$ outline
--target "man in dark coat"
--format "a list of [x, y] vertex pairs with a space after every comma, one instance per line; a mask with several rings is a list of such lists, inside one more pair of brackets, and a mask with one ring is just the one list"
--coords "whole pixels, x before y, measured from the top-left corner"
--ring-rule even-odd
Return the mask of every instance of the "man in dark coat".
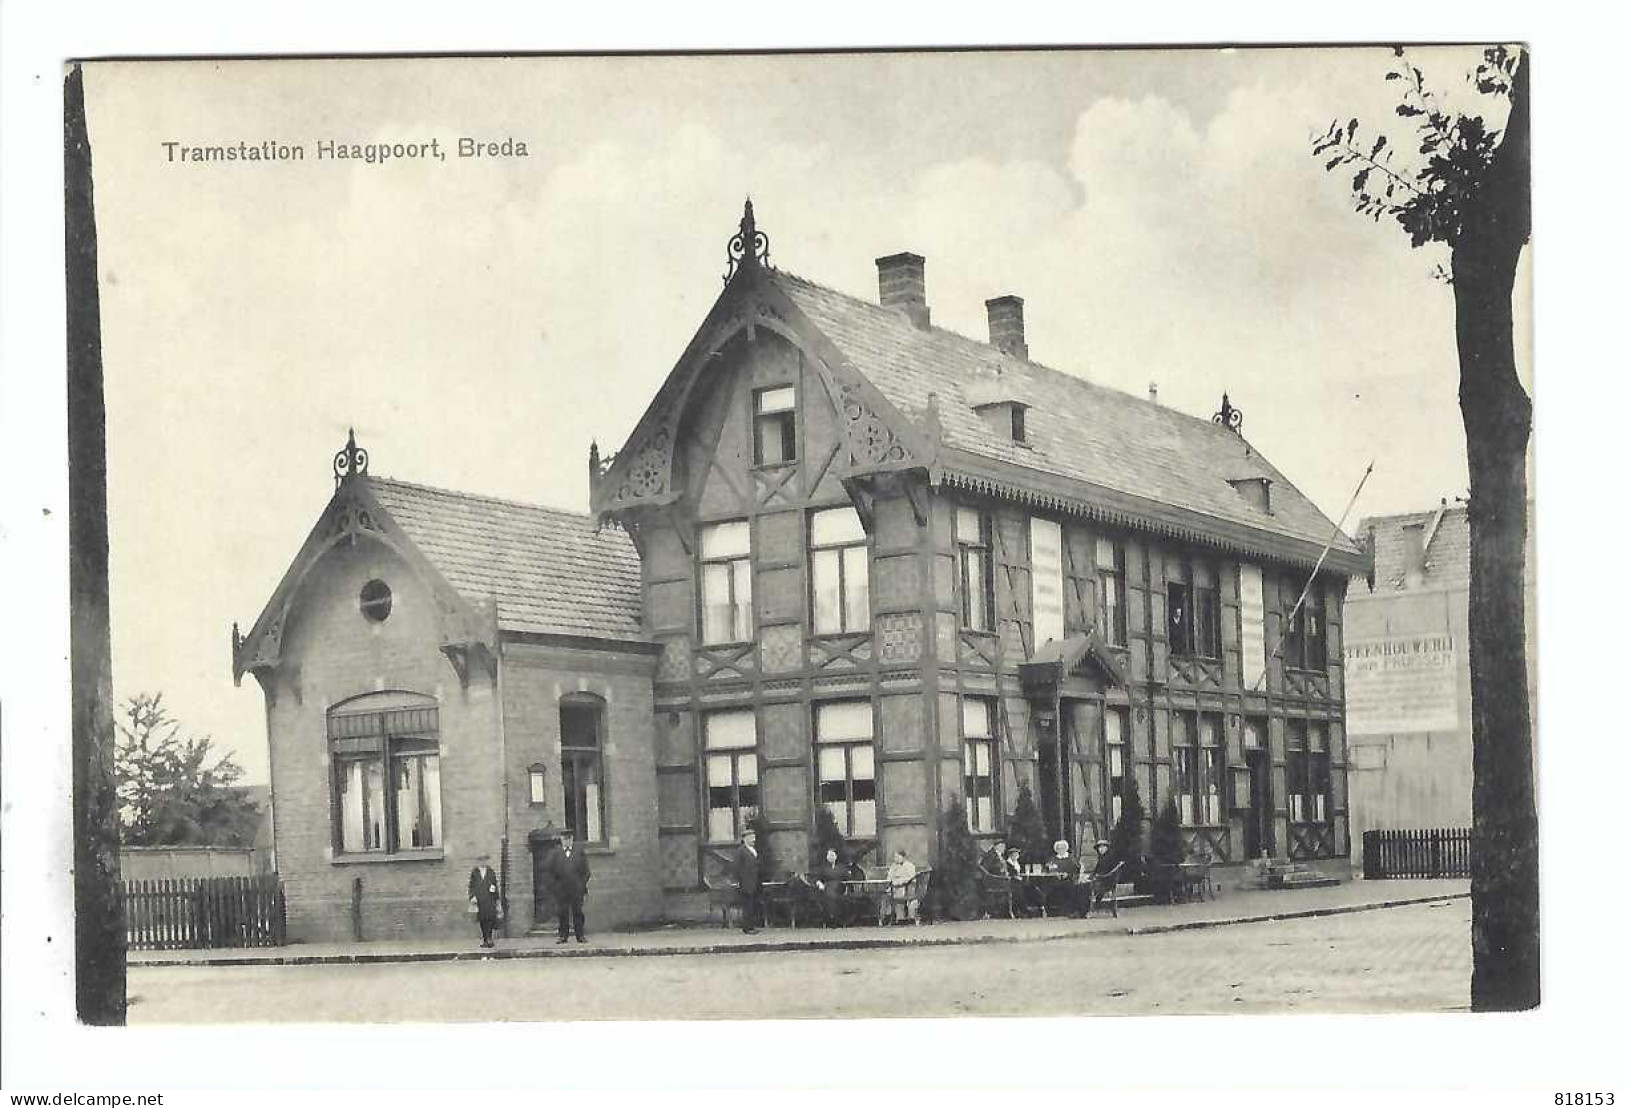
[[494, 948], [493, 930], [500, 917], [500, 885], [498, 876], [490, 865], [490, 854], [481, 854], [470, 874], [468, 885], [468, 895], [482, 935], [481, 948]]
[[560, 849], [554, 854], [553, 873], [558, 904], [558, 944], [567, 943], [572, 927], [577, 943], [585, 943], [584, 928], [584, 902], [590, 877], [590, 868], [585, 851], [576, 846], [573, 833], [567, 831], [561, 836]]
[[756, 832], [748, 828], [743, 834], [741, 844], [734, 861], [734, 878], [741, 901], [743, 916], [743, 934], [755, 934], [763, 924], [765, 916], [760, 868], [760, 858], [756, 848]]

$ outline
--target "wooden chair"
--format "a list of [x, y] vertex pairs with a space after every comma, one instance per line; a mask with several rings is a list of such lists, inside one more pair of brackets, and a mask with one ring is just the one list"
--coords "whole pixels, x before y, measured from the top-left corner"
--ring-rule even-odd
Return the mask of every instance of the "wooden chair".
[[730, 928], [730, 912], [742, 912], [742, 905], [738, 885], [731, 880], [723, 877], [705, 875], [703, 881], [708, 894], [708, 900], [711, 908], [720, 910], [724, 929]]
[[1103, 873], [1098, 871], [1089, 875], [1088, 882], [1093, 906], [1097, 906], [1104, 900], [1109, 899], [1113, 918], [1118, 918], [1118, 910], [1117, 893], [1119, 878], [1124, 863], [1119, 861]]
[[1011, 878], [992, 874], [978, 870], [978, 885], [984, 914], [991, 916], [999, 913], [1009, 919], [1015, 919], [1015, 883]]
[[885, 895], [884, 922], [897, 923], [896, 912], [899, 903], [906, 905], [909, 921], [917, 925], [921, 922], [920, 907], [929, 889], [931, 869], [925, 868], [916, 871], [915, 877], [900, 889], [894, 886], [887, 889]]

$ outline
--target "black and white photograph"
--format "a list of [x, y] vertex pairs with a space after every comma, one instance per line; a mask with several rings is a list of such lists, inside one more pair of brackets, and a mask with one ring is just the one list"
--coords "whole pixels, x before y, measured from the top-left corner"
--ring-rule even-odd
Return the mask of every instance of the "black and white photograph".
[[1298, 1017], [1529, 1017], [1543, 1006], [1540, 771], [1531, 148], [1539, 49], [1514, 41], [65, 59], [66, 413], [72, 694], [71, 879], [75, 1015], [152, 1034], [424, 1025], [699, 1025], [712, 1039], [771, 1020], [882, 1054], [889, 1023], [974, 1020], [1021, 1067], [1020, 1020], [1234, 1031], [1267, 1077], [1268, 1029]]

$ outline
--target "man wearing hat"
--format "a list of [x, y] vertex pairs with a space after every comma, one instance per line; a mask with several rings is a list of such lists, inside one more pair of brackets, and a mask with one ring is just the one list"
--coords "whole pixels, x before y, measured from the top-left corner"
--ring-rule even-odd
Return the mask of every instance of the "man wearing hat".
[[1085, 878], [1081, 886], [1079, 912], [1080, 918], [1086, 918], [1094, 905], [1097, 892], [1094, 877], [1104, 875], [1110, 867], [1106, 865], [1111, 843], [1106, 839], [1100, 839], [1095, 842], [1096, 863], [1093, 873]]
[[481, 934], [481, 947], [487, 949], [494, 948], [493, 931], [501, 916], [500, 882], [497, 874], [491, 866], [491, 854], [482, 852], [478, 857], [469, 877], [468, 890], [470, 913], [475, 915]]
[[567, 943], [572, 929], [577, 943], [585, 943], [584, 903], [590, 878], [590, 867], [585, 851], [577, 846], [573, 832], [566, 829], [561, 836], [559, 849], [554, 852], [552, 867], [558, 904], [558, 944]]

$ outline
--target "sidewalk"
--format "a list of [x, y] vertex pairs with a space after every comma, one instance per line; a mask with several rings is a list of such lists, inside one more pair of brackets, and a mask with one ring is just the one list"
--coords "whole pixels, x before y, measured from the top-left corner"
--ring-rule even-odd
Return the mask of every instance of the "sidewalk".
[[1190, 904], [1145, 906], [1122, 910], [1120, 918], [1104, 917], [947, 922], [922, 926], [852, 927], [833, 930], [772, 928], [751, 936], [716, 926], [678, 925], [592, 935], [588, 944], [556, 945], [550, 934], [526, 935], [499, 941], [496, 951], [480, 951], [475, 935], [466, 942], [442, 939], [348, 943], [293, 944], [278, 948], [207, 950], [131, 951], [128, 966], [245, 966], [427, 962], [517, 958], [654, 956], [1034, 942], [1105, 935], [1137, 935], [1357, 912], [1467, 897], [1466, 880], [1353, 881], [1331, 888], [1269, 891], [1225, 889], [1215, 900]]

